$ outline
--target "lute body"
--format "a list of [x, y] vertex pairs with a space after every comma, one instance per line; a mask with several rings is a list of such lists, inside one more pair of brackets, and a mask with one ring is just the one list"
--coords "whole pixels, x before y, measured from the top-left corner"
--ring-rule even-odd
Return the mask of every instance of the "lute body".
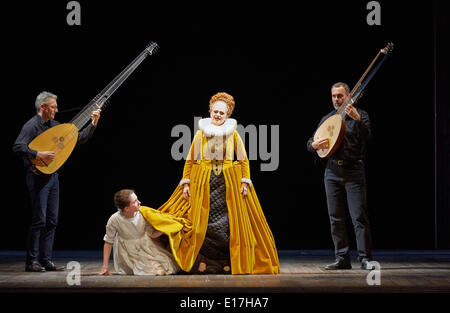
[[341, 114], [334, 114], [323, 122], [316, 131], [314, 135], [314, 141], [324, 138], [328, 138], [328, 148], [324, 149], [319, 149], [315, 152], [322, 158], [327, 157], [333, 154], [340, 145], [342, 141], [344, 133], [345, 133], [346, 125], [345, 119], [342, 118]]
[[45, 174], [51, 174], [58, 170], [66, 161], [72, 152], [77, 142], [78, 136], [78, 129], [73, 123], [65, 123], [54, 126], [38, 136], [29, 144], [29, 148], [38, 151], [55, 151], [55, 157], [53, 161], [48, 164], [44, 163], [44, 161], [38, 158], [30, 160], [39, 171]]

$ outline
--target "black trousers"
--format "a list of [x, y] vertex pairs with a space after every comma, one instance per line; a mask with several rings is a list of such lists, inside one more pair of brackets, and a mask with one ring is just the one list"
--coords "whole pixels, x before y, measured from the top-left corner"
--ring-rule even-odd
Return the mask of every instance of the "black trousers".
[[324, 179], [331, 230], [331, 234], [335, 249], [335, 254], [337, 259], [349, 258], [349, 243], [345, 219], [346, 213], [346, 209], [348, 208], [353, 224], [356, 237], [357, 248], [359, 255], [359, 260], [372, 257], [371, 252], [372, 247], [370, 227], [367, 212], [365, 169], [363, 162], [354, 162], [350, 164], [339, 165], [330, 159], [325, 170]]
[[51, 260], [55, 233], [57, 224], [59, 205], [59, 184], [58, 173], [54, 173], [50, 175], [37, 175], [27, 170], [26, 177], [26, 181], [31, 203], [31, 223], [27, 237], [26, 252], [26, 264], [36, 261], [41, 262], [42, 265]]

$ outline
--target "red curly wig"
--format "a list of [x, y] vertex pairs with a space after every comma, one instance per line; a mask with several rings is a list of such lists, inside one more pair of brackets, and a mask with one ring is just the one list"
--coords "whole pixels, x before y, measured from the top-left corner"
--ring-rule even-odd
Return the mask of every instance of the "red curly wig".
[[235, 106], [235, 102], [233, 96], [232, 96], [227, 93], [223, 92], [219, 92], [214, 95], [211, 98], [209, 102], [209, 112], [211, 112], [212, 106], [213, 103], [217, 101], [222, 101], [226, 103], [228, 108], [227, 117], [231, 116]]

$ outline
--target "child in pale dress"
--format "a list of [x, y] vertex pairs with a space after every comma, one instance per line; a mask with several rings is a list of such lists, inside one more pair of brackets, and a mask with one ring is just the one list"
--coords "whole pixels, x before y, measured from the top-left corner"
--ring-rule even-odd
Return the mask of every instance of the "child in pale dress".
[[106, 226], [106, 233], [104, 237], [103, 265], [98, 275], [112, 275], [109, 271], [109, 260], [112, 249], [113, 251], [114, 267], [116, 272], [120, 274], [137, 275], [163, 275], [174, 274], [180, 269], [169, 251], [165, 249], [159, 238], [163, 233], [154, 229], [145, 219], [139, 211], [141, 204], [133, 190], [125, 189], [116, 193], [114, 197], [114, 202], [118, 211], [110, 217]]

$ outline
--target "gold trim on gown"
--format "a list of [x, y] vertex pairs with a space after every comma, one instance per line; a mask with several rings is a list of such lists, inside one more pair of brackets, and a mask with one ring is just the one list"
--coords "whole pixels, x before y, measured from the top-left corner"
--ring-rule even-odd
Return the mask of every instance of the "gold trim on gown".
[[[280, 273], [279, 261], [274, 239], [263, 212], [254, 188], [253, 183], [248, 189], [248, 196], [244, 198], [240, 192], [242, 178], [250, 179], [249, 163], [242, 140], [235, 129], [226, 139], [225, 157], [222, 166], [226, 187], [226, 197], [229, 219], [230, 243], [230, 262], [232, 274], [275, 274]], [[162, 205], [158, 210], [142, 206], [141, 213], [155, 229], [159, 230], [168, 235], [171, 249], [176, 261], [183, 271], [189, 272], [194, 264], [204, 240], [208, 224], [210, 187], [209, 180], [212, 170], [213, 161], [208, 154], [208, 140], [200, 129], [196, 134], [184, 166], [183, 179], [190, 179], [190, 190], [191, 196], [189, 201], [183, 200], [183, 186], [177, 187], [167, 202]], [[237, 161], [233, 161], [234, 152], [236, 152]]]

